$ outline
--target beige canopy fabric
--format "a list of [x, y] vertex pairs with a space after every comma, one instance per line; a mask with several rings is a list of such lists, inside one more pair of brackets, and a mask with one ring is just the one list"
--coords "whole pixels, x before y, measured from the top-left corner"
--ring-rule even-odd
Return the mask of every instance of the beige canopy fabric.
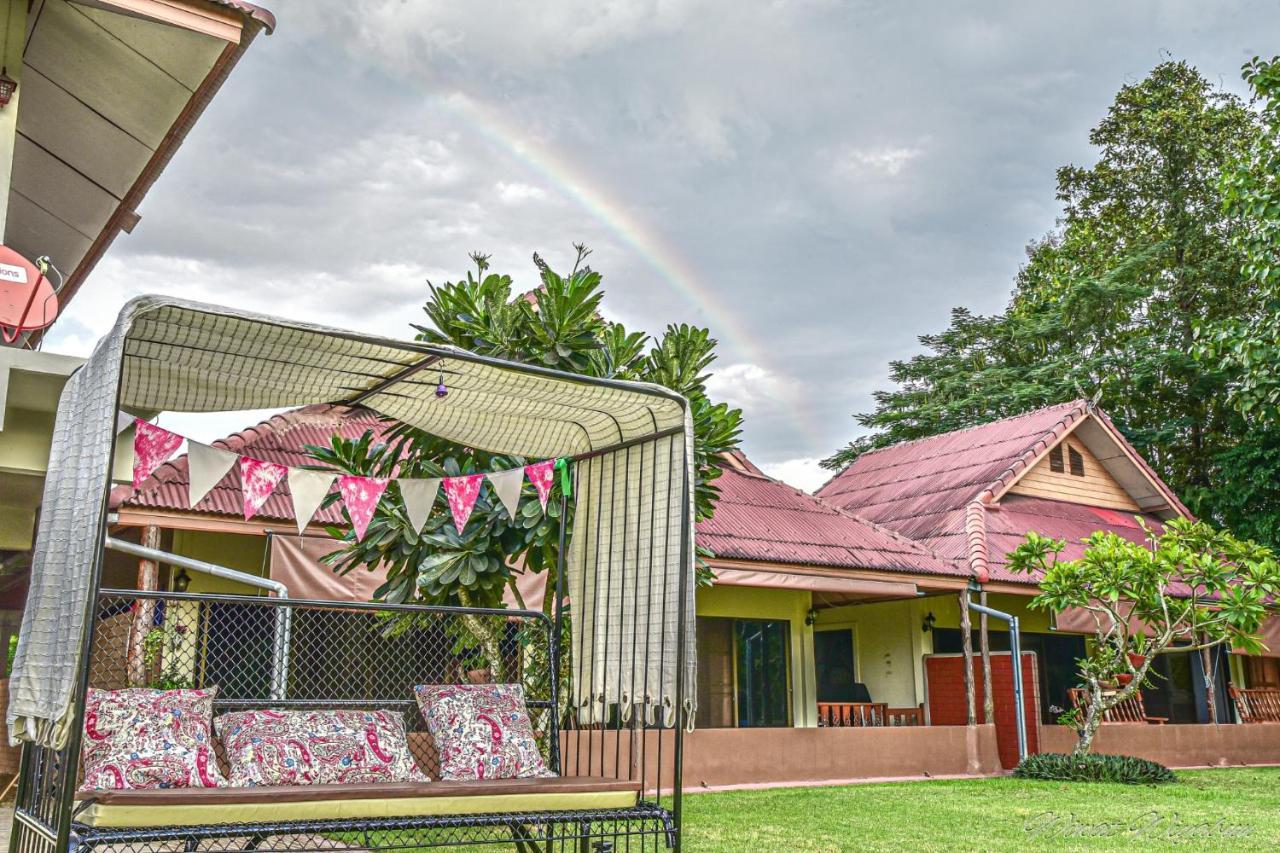
[[[693, 652], [692, 452], [692, 432], [685, 399], [660, 386], [592, 379], [483, 357], [450, 348], [380, 338], [164, 297], [140, 297], [125, 305], [114, 328], [67, 384], [59, 405], [34, 558], [31, 588], [11, 680], [8, 718], [12, 739], [64, 746], [77, 718], [75, 706], [86, 622], [90, 615], [105, 527], [110, 464], [117, 410], [208, 412], [294, 406], [323, 402], [363, 405], [464, 446], [534, 458], [579, 458], [575, 497], [578, 524], [609, 531], [606, 548], [582, 548], [590, 537], [575, 533], [567, 573], [591, 608], [570, 607], [575, 659], [601, 663], [590, 672], [611, 684], [645, 683], [645, 703], [673, 710], [679, 694], [691, 719], [695, 690]], [[634, 700], [596, 682], [575, 684], [575, 699], [581, 706]], [[637, 628], [660, 635], [642, 657], [604, 647]], [[642, 576], [650, 593], [635, 599], [622, 591]], [[618, 460], [646, 457], [662, 466], [619, 467]], [[666, 532], [662, 548], [643, 541], [646, 529]], [[680, 636], [686, 641], [683, 673], [677, 667]], [[437, 399], [434, 389], [442, 373], [449, 393]]]
[[885, 581], [853, 577], [843, 577], [775, 571], [715, 568], [716, 584], [721, 585], [779, 589], [793, 589], [832, 594], [853, 599], [908, 598], [918, 594], [915, 583], [898, 581]]
[[[330, 601], [371, 601], [377, 589], [386, 579], [386, 570], [380, 567], [373, 570], [357, 568], [344, 575], [336, 575], [329, 565], [321, 562], [321, 558], [342, 548], [342, 543], [327, 536], [312, 536], [270, 535], [270, 578], [286, 585], [291, 598]], [[541, 611], [547, 575], [516, 570], [516, 587], [523, 598], [523, 609]], [[504, 603], [510, 609], [521, 609], [521, 602], [507, 589], [504, 594]]]

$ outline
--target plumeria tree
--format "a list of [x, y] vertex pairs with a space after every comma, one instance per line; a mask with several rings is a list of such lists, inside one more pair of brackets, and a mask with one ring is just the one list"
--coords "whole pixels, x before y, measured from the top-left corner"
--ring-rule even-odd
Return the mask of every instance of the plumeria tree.
[[1095, 631], [1089, 655], [1080, 662], [1079, 671], [1088, 692], [1088, 701], [1072, 721], [1079, 735], [1074, 754], [1088, 753], [1097, 730], [1109, 710], [1133, 697], [1147, 680], [1155, 656], [1171, 651], [1190, 652], [1228, 645], [1255, 653], [1265, 649], [1256, 632], [1273, 608], [1273, 600], [1280, 588], [1280, 566], [1271, 550], [1201, 522], [1174, 519], [1157, 532], [1140, 519], [1146, 537], [1137, 543], [1110, 532], [1097, 532], [1086, 539], [1083, 556], [1072, 560], [1060, 559], [1066, 543], [1033, 533], [1009, 556], [1012, 571], [1040, 575], [1040, 593], [1029, 603], [1031, 608], [1056, 612], [1078, 607], [1093, 616]]
[[[424, 311], [430, 323], [415, 326], [420, 341], [456, 346], [476, 353], [596, 377], [646, 381], [673, 389], [688, 398], [695, 432], [694, 463], [696, 471], [695, 518], [702, 521], [714, 512], [720, 455], [738, 446], [742, 411], [708, 399], [706, 385], [717, 342], [706, 329], [682, 324], [668, 326], [660, 339], [629, 330], [601, 315], [602, 277], [585, 263], [590, 250], [578, 245], [575, 263], [568, 275], [558, 273], [535, 254], [539, 285], [517, 290], [511, 277], [490, 271], [488, 255], [472, 254], [475, 269], [460, 281], [431, 286]], [[344, 546], [326, 559], [340, 573], [380, 565], [387, 569], [387, 580], [374, 597], [394, 603], [459, 604], [466, 606], [503, 607], [503, 590], [510, 590], [521, 605], [512, 566], [546, 574], [543, 610], [552, 608], [559, 529], [561, 484], [558, 475], [545, 515], [526, 482], [519, 509], [513, 518], [489, 490], [482, 490], [467, 525], [459, 532], [448, 513], [434, 512], [421, 530], [414, 528], [397, 487], [391, 484], [360, 541], [348, 529], [329, 530]], [[312, 456], [325, 468], [369, 476], [427, 478], [507, 470], [535, 460], [490, 454], [455, 444], [405, 424], [391, 421], [379, 439], [369, 433], [354, 441], [335, 436], [330, 446], [309, 448]], [[500, 677], [499, 639], [488, 623], [476, 619], [468, 629], [484, 648], [489, 667]]]

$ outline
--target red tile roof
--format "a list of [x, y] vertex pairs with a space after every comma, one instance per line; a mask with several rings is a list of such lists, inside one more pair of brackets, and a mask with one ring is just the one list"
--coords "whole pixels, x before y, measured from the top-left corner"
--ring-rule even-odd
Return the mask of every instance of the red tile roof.
[[[1078, 557], [1083, 550], [1078, 541], [1096, 531], [1109, 529], [1129, 538], [1140, 538], [1141, 532], [1132, 513], [1003, 493], [1025, 468], [1087, 415], [1095, 417], [1121, 442], [1125, 441], [1106, 415], [1081, 399], [978, 426], [902, 443], [863, 454], [819, 490], [818, 496], [860, 516], [894, 530], [933, 549], [942, 558], [966, 564], [979, 579], [988, 574], [991, 580], [1031, 583], [1034, 579], [1006, 571], [1006, 556], [1031, 530], [1069, 542], [1064, 558]], [[1135, 462], [1159, 487], [1177, 513], [1190, 514], [1137, 453], [1130, 453]], [[1143, 514], [1157, 528], [1161, 521], [1156, 515]]]
[[722, 493], [713, 518], [698, 524], [698, 542], [712, 550], [719, 557], [761, 562], [777, 562], [829, 567], [963, 576], [965, 571], [952, 562], [943, 560], [926, 548], [890, 530], [860, 519], [826, 502], [765, 475], [739, 454], [716, 482]]
[[[303, 448], [308, 445], [328, 445], [335, 433], [347, 438], [358, 438], [370, 428], [380, 435], [383, 425], [377, 414], [368, 410], [322, 404], [305, 407], [276, 415], [257, 425], [211, 443], [215, 446], [239, 454], [296, 467], [315, 463]], [[146, 509], [243, 518], [239, 471], [237, 466], [194, 507], [188, 507], [188, 462], [185, 454], [162, 465], [134, 492], [131, 486], [120, 486], [113, 490], [111, 503], [114, 508]], [[255, 519], [292, 523], [294, 515], [287, 482], [282, 482], [267, 500]], [[339, 506], [332, 505], [316, 513], [313, 523], [344, 525], [345, 521]]]

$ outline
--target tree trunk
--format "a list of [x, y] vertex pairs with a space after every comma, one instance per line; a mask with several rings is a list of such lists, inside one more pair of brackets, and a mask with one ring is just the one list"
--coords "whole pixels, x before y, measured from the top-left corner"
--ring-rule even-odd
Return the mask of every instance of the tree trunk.
[[967, 590], [961, 590], [958, 595], [959, 599], [964, 671], [963, 675], [966, 696], [967, 724], [972, 727], [976, 722], [976, 715], [975, 688], [973, 670], [973, 651], [971, 622]]
[[1204, 648], [1200, 650], [1203, 673], [1208, 722], [1217, 723], [1216, 702], [1216, 683], [1213, 661], [1213, 648]]
[[[476, 640], [482, 649], [495, 683], [502, 683], [505, 679], [505, 669], [502, 658], [500, 628], [491, 627], [485, 621], [494, 618], [470, 614], [461, 616], [464, 625]], [[463, 589], [458, 589], [459, 602], [465, 607], [473, 607], [469, 594]]]
[[[145, 686], [150, 676], [146, 671], [145, 648], [146, 637], [150, 633], [155, 614], [155, 599], [135, 599], [135, 608], [131, 623], [127, 666], [129, 685], [135, 687]], [[140, 560], [137, 575], [137, 586], [138, 590], [153, 591], [158, 588], [158, 565], [150, 560]], [[147, 525], [142, 529], [141, 545], [153, 549], [160, 549], [160, 528], [154, 525]]]

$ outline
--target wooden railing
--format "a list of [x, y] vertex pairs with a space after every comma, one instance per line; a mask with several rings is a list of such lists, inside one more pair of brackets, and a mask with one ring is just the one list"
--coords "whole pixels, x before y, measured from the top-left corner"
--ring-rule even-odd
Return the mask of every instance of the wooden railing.
[[[1138, 723], [1161, 724], [1167, 723], [1169, 719], [1162, 717], [1154, 717], [1147, 715], [1141, 691], [1136, 691], [1133, 696], [1107, 711], [1104, 719], [1105, 723]], [[1089, 699], [1088, 691], [1083, 688], [1072, 688], [1067, 691], [1073, 707], [1082, 711], [1086, 710]]]
[[1280, 688], [1262, 688], [1242, 689], [1232, 685], [1227, 688], [1236, 706], [1242, 723], [1280, 722]]
[[890, 708], [887, 703], [863, 702], [818, 702], [818, 723], [820, 727], [875, 727], [916, 726], [923, 725], [923, 707]]

